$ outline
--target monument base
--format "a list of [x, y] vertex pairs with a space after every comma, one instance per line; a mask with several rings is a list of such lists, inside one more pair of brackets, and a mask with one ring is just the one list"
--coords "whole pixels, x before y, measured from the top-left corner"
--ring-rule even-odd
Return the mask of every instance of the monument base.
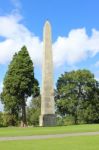
[[56, 115], [54, 114], [43, 114], [45, 115], [41, 115], [39, 119], [40, 119], [39, 122], [40, 124], [38, 125], [43, 126], [56, 126]]

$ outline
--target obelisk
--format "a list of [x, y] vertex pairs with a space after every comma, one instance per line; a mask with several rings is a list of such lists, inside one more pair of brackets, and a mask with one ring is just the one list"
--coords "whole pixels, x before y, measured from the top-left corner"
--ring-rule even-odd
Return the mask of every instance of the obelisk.
[[53, 78], [53, 66], [52, 49], [52, 45], [51, 30], [51, 26], [49, 22], [50, 21], [46, 21], [44, 26], [43, 35], [43, 54], [42, 71], [42, 83], [41, 100], [41, 109], [40, 122], [40, 126], [55, 126], [56, 122], [55, 112], [54, 101], [54, 95]]

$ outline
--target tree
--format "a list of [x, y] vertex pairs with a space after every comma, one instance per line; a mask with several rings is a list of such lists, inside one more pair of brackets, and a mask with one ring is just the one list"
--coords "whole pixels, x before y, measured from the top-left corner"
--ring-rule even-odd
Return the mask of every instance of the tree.
[[13, 126], [17, 124], [16, 121], [17, 120], [18, 120], [19, 104], [19, 99], [18, 99], [16, 94], [13, 94], [14, 86], [16, 79], [14, 73], [16, 68], [15, 67], [16, 60], [17, 56], [16, 52], [15, 55], [14, 55], [12, 60], [9, 66], [8, 67], [8, 71], [6, 73], [3, 84], [4, 84], [3, 90], [1, 94], [0, 93], [1, 101], [4, 105], [4, 110], [10, 115], [12, 119], [10, 119], [11, 121], [11, 125], [13, 125]]
[[57, 82], [57, 92], [56, 96], [57, 110], [60, 115], [65, 116], [68, 114], [73, 116], [76, 124], [82, 121], [89, 123], [90, 122], [99, 122], [99, 85], [97, 81], [95, 80], [94, 76], [90, 71], [86, 70], [79, 70], [77, 71], [72, 71], [68, 73], [67, 72], [62, 75], [59, 78]]
[[39, 96], [37, 97], [33, 97], [31, 102], [29, 106], [27, 108], [27, 120], [29, 125], [34, 125], [35, 126], [39, 124], [39, 119], [41, 108], [41, 97]]
[[3, 103], [4, 103], [5, 107], [5, 109], [9, 110], [11, 113], [11, 114], [15, 113], [15, 114], [17, 113], [18, 113], [18, 115], [20, 110], [22, 114], [21, 121], [21, 126], [25, 126], [27, 125], [26, 116], [26, 102], [28, 97], [34, 94], [35, 96], [35, 91], [39, 91], [38, 82], [34, 77], [34, 69], [33, 64], [26, 47], [24, 47], [26, 46], [22, 47], [20, 51], [14, 56], [12, 61], [5, 76], [4, 82], [4, 86], [3, 91], [1, 94], [1, 98]]

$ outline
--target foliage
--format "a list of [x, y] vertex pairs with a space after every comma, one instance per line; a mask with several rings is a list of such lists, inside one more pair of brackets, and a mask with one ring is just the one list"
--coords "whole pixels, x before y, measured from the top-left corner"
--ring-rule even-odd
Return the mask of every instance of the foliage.
[[57, 126], [62, 126], [71, 125], [75, 124], [74, 119], [74, 117], [70, 115], [68, 115], [63, 117], [59, 116], [57, 118]]
[[[19, 54], [15, 54], [10, 64], [7, 72], [4, 79], [4, 85], [3, 92], [1, 94], [1, 98], [3, 105], [4, 103], [5, 110], [11, 114], [12, 115], [16, 116], [17, 120], [19, 119], [19, 114], [21, 111], [22, 115], [21, 119], [22, 125], [22, 126], [26, 126], [27, 122], [26, 121], [26, 102], [28, 97], [36, 93], [39, 91], [38, 82], [34, 77], [34, 70], [32, 61], [29, 55], [26, 47], [25, 46], [21, 48], [21, 50], [17, 53]], [[14, 123], [13, 125], [15, 125]], [[13, 120], [13, 117], [12, 118]]]
[[[14, 65], [16, 61], [17, 56], [16, 52], [15, 55], [14, 55], [12, 60], [10, 64], [7, 72], [6, 73], [4, 80], [4, 84], [3, 91], [0, 96], [1, 97], [1, 101], [4, 105], [4, 108], [7, 113], [9, 112], [10, 115], [16, 115], [14, 116], [18, 117], [18, 113], [19, 109], [18, 105], [19, 103], [19, 99], [18, 99], [16, 94], [13, 94], [14, 89], [14, 85], [15, 87], [16, 85], [15, 83], [16, 79], [14, 75], [15, 70], [14, 66], [16, 65]], [[14, 120], [12, 120], [13, 123], [16, 121]], [[14, 118], [12, 117], [11, 117], [12, 119]], [[13, 125], [17, 124], [15, 123], [16, 124], [12, 124]]]
[[28, 105], [27, 112], [27, 120], [29, 125], [35, 125], [33, 126], [38, 125], [39, 125], [39, 120], [40, 112], [41, 108], [40, 110], [41, 106], [41, 97], [39, 96], [37, 97], [33, 97], [31, 102], [30, 105], [29, 107]]
[[0, 127], [3, 127], [3, 114], [4, 113], [0, 112]]
[[88, 123], [92, 123], [99, 122], [99, 85], [97, 81], [95, 80], [94, 76], [90, 71], [86, 70], [79, 70], [75, 71], [72, 71], [68, 73], [67, 72], [62, 75], [59, 78], [57, 82], [56, 98], [57, 112], [62, 116], [70, 115], [74, 117], [75, 123], [75, 124], [83, 122]]
[[[18, 120], [17, 120], [15, 115], [7, 113], [8, 112], [0, 112], [0, 127], [5, 127], [12, 126], [14, 123], [17, 127], [18, 123]], [[12, 122], [13, 121], [15, 122]]]

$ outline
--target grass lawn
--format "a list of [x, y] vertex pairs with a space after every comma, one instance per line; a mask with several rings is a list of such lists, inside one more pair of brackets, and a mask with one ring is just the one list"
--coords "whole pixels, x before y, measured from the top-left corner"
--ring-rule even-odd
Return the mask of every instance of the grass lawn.
[[99, 150], [99, 136], [81, 136], [77, 137], [70, 137], [55, 139], [50, 139], [38, 140], [16, 141], [6, 141], [0, 142], [0, 149], [3, 150]]
[[0, 137], [9, 136], [19, 136], [34, 135], [38, 135], [51, 134], [66, 133], [82, 132], [88, 132], [99, 131], [99, 124], [95, 124], [93, 125], [74, 125], [68, 126], [52, 127], [32, 127], [24, 128], [16, 127], [0, 128]]

